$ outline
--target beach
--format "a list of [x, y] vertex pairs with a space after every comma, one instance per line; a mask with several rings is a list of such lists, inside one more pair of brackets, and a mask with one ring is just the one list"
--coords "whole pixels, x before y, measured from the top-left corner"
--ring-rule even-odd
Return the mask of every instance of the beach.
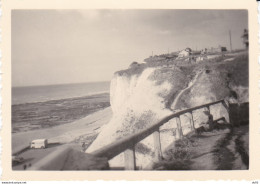
[[[71, 144], [71, 146], [78, 147], [80, 150], [82, 142], [85, 142], [87, 148], [92, 142], [100, 132], [103, 125], [107, 124], [110, 120], [112, 116], [112, 111], [110, 107], [106, 108], [96, 112], [87, 116], [86, 117], [76, 121], [62, 125], [56, 126], [50, 128], [34, 130], [25, 132], [13, 133], [12, 136], [12, 154], [18, 153], [21, 150], [29, 146], [30, 141], [36, 139], [40, 139], [44, 138], [48, 139], [48, 141], [50, 148], [45, 149], [41, 149], [41, 153], [39, 157], [39, 150], [29, 150], [18, 155], [22, 156], [29, 163], [35, 163], [49, 154], [50, 151], [55, 151], [61, 146], [65, 144]], [[12, 168], [15, 170], [23, 170], [22, 165], [17, 165]]]
[[101, 127], [107, 123], [108, 123], [112, 115], [112, 112], [110, 107], [104, 109], [94, 113], [82, 119], [69, 123], [62, 125], [44, 129], [41, 129], [24, 132], [14, 133], [12, 135], [12, 147], [13, 153], [16, 152], [21, 149], [21, 148], [29, 145], [29, 142], [35, 139], [47, 138], [49, 143], [65, 143], [76, 142], [78, 138], [83, 137], [91, 137], [94, 135], [99, 133]]
[[[110, 107], [110, 97], [108, 92], [102, 92], [108, 90], [107, 87], [103, 87], [104, 83], [98, 83], [98, 85], [92, 83], [90, 84], [84, 84], [84, 89], [81, 85], [51, 86], [39, 87], [32, 90], [32, 87], [22, 89], [25, 93], [17, 95], [14, 92], [12, 97], [18, 102], [24, 102], [22, 103], [14, 103], [12, 106], [12, 153], [14, 154], [19, 152], [25, 148], [28, 147], [30, 142], [35, 139], [47, 139], [50, 144], [60, 143], [59, 144], [71, 143], [79, 145], [83, 142], [87, 146], [95, 139], [99, 132], [101, 127], [105, 124], [108, 123], [112, 114]], [[66, 87], [67, 90], [71, 86], [75, 92], [75, 93], [63, 91]], [[88, 92], [95, 92], [95, 94], [89, 94]], [[30, 98], [32, 93], [35, 95]], [[41, 101], [39, 100], [45, 99], [45, 101]]]

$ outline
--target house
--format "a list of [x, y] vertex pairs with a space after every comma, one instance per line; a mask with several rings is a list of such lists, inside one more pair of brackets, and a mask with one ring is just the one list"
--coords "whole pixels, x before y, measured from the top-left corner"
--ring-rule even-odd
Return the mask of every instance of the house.
[[222, 46], [220, 46], [215, 48], [213, 47], [207, 49], [207, 53], [219, 53], [227, 51], [227, 48]]
[[179, 52], [178, 57], [178, 58], [189, 57], [191, 55], [192, 51], [190, 48], [187, 48]]

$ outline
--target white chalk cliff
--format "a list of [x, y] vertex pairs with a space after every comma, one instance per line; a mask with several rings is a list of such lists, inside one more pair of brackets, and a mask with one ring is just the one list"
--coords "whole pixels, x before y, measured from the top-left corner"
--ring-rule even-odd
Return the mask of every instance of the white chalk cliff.
[[[166, 116], [171, 114], [173, 109], [192, 107], [217, 100], [229, 95], [229, 88], [225, 85], [221, 85], [217, 86], [223, 91], [223, 94], [216, 94], [212, 92], [215, 87], [208, 75], [219, 78], [218, 81], [223, 81], [225, 77], [221, 72], [213, 71], [209, 74], [204, 71], [206, 70], [201, 69], [188, 76], [185, 72], [178, 67], [174, 66], [167, 67], [163, 66], [159, 67], [149, 67], [136, 74], [130, 74], [126, 72], [116, 72], [111, 82], [110, 93], [110, 99], [113, 115], [109, 123], [103, 127], [100, 133], [94, 142], [89, 147], [86, 152], [90, 153], [100, 148], [141, 130], [157, 122]], [[136, 145], [136, 151], [137, 167], [144, 168], [152, 161], [153, 155], [153, 140], [150, 135], [140, 143]], [[177, 126], [174, 118], [159, 129], [163, 130], [161, 134], [162, 148], [163, 150], [176, 139], [171, 130]], [[190, 117], [188, 114], [181, 116], [182, 126], [186, 127], [183, 131], [185, 135], [190, 131], [189, 122]], [[123, 166], [123, 156], [121, 154], [110, 161], [110, 167], [118, 167]], [[194, 113], [195, 124], [198, 128], [200, 122], [206, 121], [206, 116], [201, 114], [203, 110]], [[216, 118], [225, 114], [225, 110], [220, 106], [216, 106], [210, 110]]]

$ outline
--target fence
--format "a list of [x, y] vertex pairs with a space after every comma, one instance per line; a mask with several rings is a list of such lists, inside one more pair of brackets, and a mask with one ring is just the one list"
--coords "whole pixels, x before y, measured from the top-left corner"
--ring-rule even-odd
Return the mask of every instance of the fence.
[[[177, 126], [177, 133], [179, 134], [179, 138], [183, 137], [181, 122], [180, 116], [186, 113], [191, 113], [191, 119], [190, 123], [191, 131], [195, 130], [193, 115], [193, 111], [198, 109], [205, 108], [210, 112], [210, 106], [221, 103], [226, 109], [229, 115], [229, 105], [225, 100], [221, 100], [209, 103], [180, 111], [168, 116], [164, 118], [160, 121], [141, 131], [123, 139], [111, 144], [104, 147], [91, 153], [90, 154], [96, 158], [105, 158], [109, 160], [113, 158], [123, 152], [124, 152], [125, 168], [127, 170], [136, 170], [135, 145], [150, 135], [153, 134], [155, 157], [154, 159], [158, 161], [162, 159], [162, 154], [160, 136], [160, 132], [159, 128], [164, 124], [173, 118], [176, 118]], [[59, 158], [58, 153], [55, 156], [55, 152], [54, 155], [50, 156], [50, 161], [47, 157], [45, 160], [45, 163], [52, 163], [54, 160]], [[38, 170], [45, 169], [51, 169], [51, 166], [49, 167], [43, 164], [37, 165], [32, 168]], [[58, 167], [56, 163], [55, 168]], [[84, 168], [86, 169], [86, 165]], [[59, 169], [62, 170], [62, 168]]]
[[183, 135], [181, 125], [180, 115], [187, 113], [191, 113], [191, 131], [195, 130], [193, 117], [192, 115], [192, 111], [206, 107], [210, 113], [210, 106], [215, 104], [222, 103], [223, 105], [227, 110], [229, 113], [228, 105], [224, 100], [220, 100], [215, 102], [214, 102], [195, 107], [183, 110], [166, 117], [157, 123], [149, 127], [148, 128], [128, 137], [106, 146], [98, 150], [90, 153], [99, 157], [105, 157], [109, 160], [121, 153], [124, 152], [125, 164], [125, 169], [128, 170], [132, 170], [136, 169], [135, 156], [135, 144], [136, 144], [141, 141], [148, 136], [152, 134], [154, 139], [155, 160], [161, 160], [162, 156], [160, 137], [160, 133], [159, 128], [168, 121], [173, 118], [177, 118], [177, 131], [180, 136], [181, 139]]

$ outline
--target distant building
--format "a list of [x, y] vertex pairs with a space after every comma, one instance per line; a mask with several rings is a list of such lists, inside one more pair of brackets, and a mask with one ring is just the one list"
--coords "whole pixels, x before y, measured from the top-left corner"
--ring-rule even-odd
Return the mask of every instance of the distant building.
[[179, 58], [187, 57], [191, 55], [192, 51], [190, 48], [187, 48], [179, 52], [178, 57]]
[[203, 55], [207, 53], [207, 51], [208, 53], [207, 48], [201, 50], [201, 55]]
[[203, 55], [205, 56], [201, 55], [203, 56], [196, 57], [196, 62], [203, 61], [207, 59], [207, 56]]
[[221, 47], [221, 52], [226, 52], [227, 50], [227, 48], [225, 47]]
[[207, 53], [218, 53], [227, 51], [227, 48], [222, 46], [220, 46], [216, 48], [212, 47], [207, 49]]

